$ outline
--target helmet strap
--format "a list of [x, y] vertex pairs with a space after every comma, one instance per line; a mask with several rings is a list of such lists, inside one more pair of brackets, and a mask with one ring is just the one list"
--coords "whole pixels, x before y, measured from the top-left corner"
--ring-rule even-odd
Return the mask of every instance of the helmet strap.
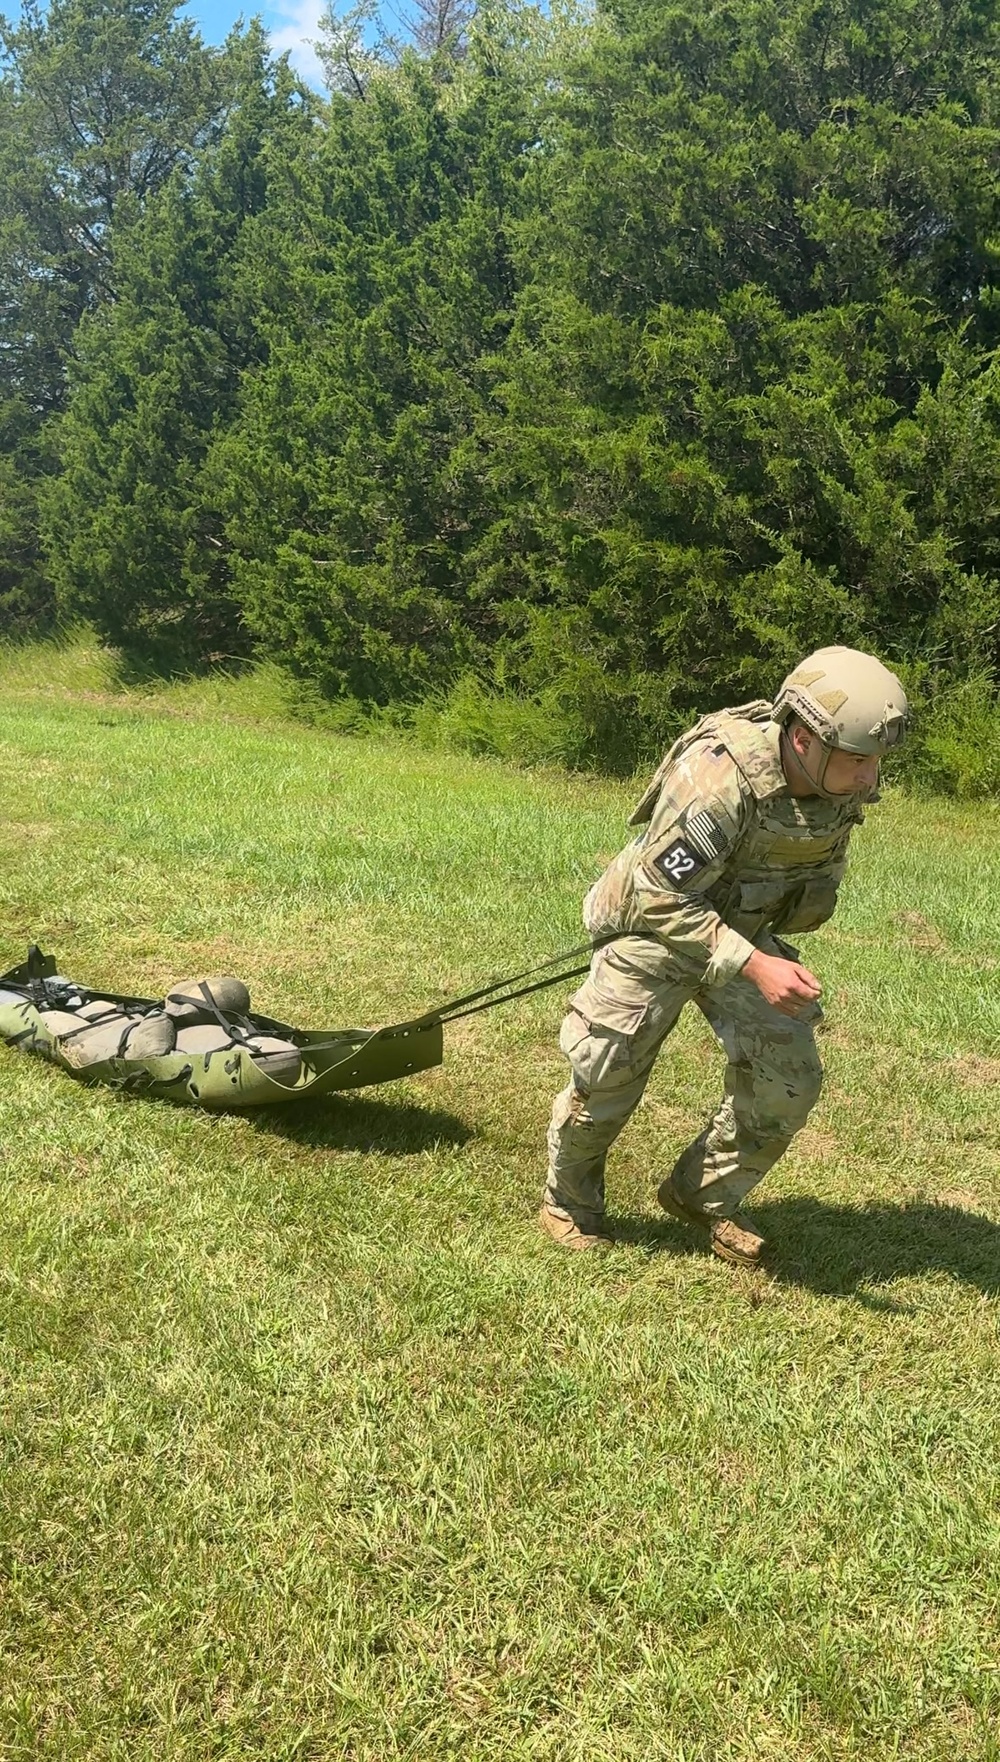
[[796, 751], [789, 735], [787, 725], [783, 726], [781, 732], [781, 740], [786, 743], [793, 762], [812, 785], [817, 794], [829, 801], [840, 802], [844, 800], [843, 794], [830, 791], [825, 787], [824, 780], [832, 749], [823, 742], [818, 735], [803, 722], [802, 724], [812, 736], [822, 753], [821, 763], [817, 771], [812, 771], [804, 758]]

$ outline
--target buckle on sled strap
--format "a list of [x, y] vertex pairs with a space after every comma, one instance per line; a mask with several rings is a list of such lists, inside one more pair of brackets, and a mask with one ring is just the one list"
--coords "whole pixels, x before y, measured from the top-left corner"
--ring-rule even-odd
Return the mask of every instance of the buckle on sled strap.
[[38, 944], [30, 944], [25, 967], [26, 978], [30, 981], [36, 981], [43, 980], [54, 975], [57, 969], [55, 957], [43, 954]]
[[58, 973], [56, 957], [44, 953], [37, 944], [31, 944], [28, 949], [27, 958], [22, 965], [3, 976], [2, 983], [10, 989], [23, 992], [30, 1001], [41, 999], [48, 1003], [52, 1001], [45, 981]]

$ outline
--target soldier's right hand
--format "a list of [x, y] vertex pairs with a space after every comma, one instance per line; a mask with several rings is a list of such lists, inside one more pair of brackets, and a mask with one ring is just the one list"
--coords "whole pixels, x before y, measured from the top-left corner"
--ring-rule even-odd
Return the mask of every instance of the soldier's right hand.
[[799, 962], [769, 955], [757, 948], [742, 969], [742, 975], [754, 983], [767, 1002], [782, 1013], [797, 1017], [808, 1004], [817, 1000], [823, 989], [814, 974]]

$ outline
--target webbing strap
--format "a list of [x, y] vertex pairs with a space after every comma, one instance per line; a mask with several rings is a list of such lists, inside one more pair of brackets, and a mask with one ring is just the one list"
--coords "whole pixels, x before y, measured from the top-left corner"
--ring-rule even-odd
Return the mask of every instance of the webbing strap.
[[[410, 1033], [473, 1015], [582, 975], [589, 971], [590, 959], [584, 964], [566, 968], [564, 963], [585, 953], [591, 958], [594, 951], [621, 936], [624, 932], [614, 931], [564, 952], [518, 974], [495, 981], [470, 993], [448, 1001], [414, 1019], [377, 1031], [364, 1039], [392, 1038], [401, 1033]], [[303, 1048], [306, 1056], [343, 1044], [344, 1036], [335, 1041], [311, 1042]], [[517, 986], [520, 979], [531, 979], [531, 984]], [[539, 973], [548, 973], [539, 980], [533, 976]], [[555, 972], [548, 972], [553, 967], [560, 968]]]
[[454, 1011], [453, 1006], [444, 1006], [451, 1012], [445, 1017], [439, 1011], [436, 1019], [453, 1021], [477, 1014], [518, 998], [523, 997], [577, 976], [581, 976], [589, 971], [590, 965], [589, 960], [585, 965], [574, 967], [499, 996], [494, 996], [469, 1008]]
[[[252, 1026], [247, 1027], [242, 1022], [231, 1020], [218, 1006], [208, 986], [204, 981], [200, 981], [198, 987], [204, 1001], [205, 1013], [213, 1013], [218, 1023], [229, 1036], [234, 1044], [244, 1045], [254, 1031]], [[183, 1002], [195, 1003], [194, 999], [176, 991], [169, 994]]]
[[[416, 1021], [444, 1021], [479, 1012], [466, 1006], [478, 1004], [480, 999], [492, 999], [479, 1005], [481, 1010], [559, 983], [563, 980], [587, 971], [594, 951], [620, 936], [623, 932], [615, 931], [586, 942], [508, 978], [496, 980], [472, 992], [447, 1001]], [[543, 979], [534, 979], [536, 974], [549, 972], [553, 968], [564, 968], [566, 962], [577, 959], [585, 953], [588, 957], [587, 964], [556, 972]], [[508, 989], [518, 986], [520, 981], [528, 978], [534, 982], [515, 990]]]

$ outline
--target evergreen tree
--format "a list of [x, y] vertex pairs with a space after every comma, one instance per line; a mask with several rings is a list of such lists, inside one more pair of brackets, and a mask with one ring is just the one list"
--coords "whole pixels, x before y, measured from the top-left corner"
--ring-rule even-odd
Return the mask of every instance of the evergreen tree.
[[450, 678], [469, 650], [465, 611], [455, 584], [461, 555], [480, 512], [481, 486], [460, 460], [483, 400], [481, 360], [503, 340], [514, 293], [505, 221], [519, 172], [518, 92], [500, 80], [482, 80], [449, 112], [428, 67], [410, 56], [396, 73], [371, 82], [364, 102], [334, 94], [323, 134], [305, 142], [246, 243], [241, 274], [244, 303], [255, 311], [268, 358], [245, 378], [240, 418], [213, 451], [245, 619], [269, 652], [279, 652], [326, 689], [380, 701], [413, 696]]
[[47, 547], [63, 608], [89, 618], [108, 640], [163, 667], [190, 666], [217, 650], [231, 655], [245, 644], [237, 609], [230, 595], [226, 544], [203, 466], [212, 438], [232, 416], [242, 371], [256, 354], [254, 327], [232, 291], [232, 263], [243, 229], [267, 200], [269, 162], [283, 150], [284, 136], [312, 128], [310, 103], [284, 64], [270, 68], [263, 33], [257, 24], [229, 48], [235, 98], [220, 137], [201, 152], [195, 173], [181, 165], [120, 239], [115, 254], [116, 299], [85, 318], [78, 331], [70, 403], [59, 429], [62, 470], [45, 497]]
[[66, 403], [68, 365], [80, 319], [111, 298], [115, 288], [115, 243], [119, 233], [178, 169], [189, 169], [193, 157], [217, 130], [229, 96], [226, 56], [204, 47], [190, 23], [177, 18], [177, 0], [52, 0], [44, 13], [37, 0], [27, 0], [16, 26], [0, 20], [0, 468], [4, 497], [2, 519], [9, 543], [0, 580], [0, 619], [8, 628], [51, 616], [54, 608], [50, 579], [39, 550], [36, 499], [54, 458], [49, 424]]
[[[62, 469], [45, 502], [52, 563], [65, 607], [87, 612], [111, 638], [175, 666], [256, 643], [334, 694], [411, 701], [461, 679], [530, 692], [569, 727], [577, 760], [628, 767], [707, 703], [759, 693], [801, 651], [829, 639], [873, 646], [927, 678], [977, 678], [996, 669], [1000, 604], [997, 369], [1000, 128], [994, 93], [1000, 0], [606, 0], [593, 12], [484, 0], [475, 9], [421, 2], [423, 48], [378, 39], [365, 1], [325, 29], [330, 101], [307, 101], [251, 32], [222, 56], [227, 91], [161, 139], [152, 98], [115, 157], [65, 159], [61, 184], [40, 177], [23, 70], [0, 87], [0, 151], [24, 197], [0, 212], [0, 274], [11, 293], [0, 350], [6, 606], [22, 615], [39, 593], [30, 485], [52, 467], [56, 418]], [[110, 16], [141, 16], [126, 0], [101, 0]]]
[[651, 5], [624, 0], [605, 9], [589, 44], [551, 89], [537, 194], [519, 235], [517, 312], [478, 433], [497, 518], [466, 555], [470, 572], [490, 583], [505, 677], [586, 705], [591, 755], [632, 759], [643, 736], [662, 739], [700, 704], [762, 689], [797, 651], [834, 638], [870, 643], [905, 660], [933, 649], [936, 665], [992, 664], [1000, 590], [991, 570], [996, 538], [992, 498], [946, 504], [929, 477], [954, 485], [977, 446], [988, 477], [996, 451], [992, 404], [1000, 136], [994, 125], [995, 5], [809, 3]]

